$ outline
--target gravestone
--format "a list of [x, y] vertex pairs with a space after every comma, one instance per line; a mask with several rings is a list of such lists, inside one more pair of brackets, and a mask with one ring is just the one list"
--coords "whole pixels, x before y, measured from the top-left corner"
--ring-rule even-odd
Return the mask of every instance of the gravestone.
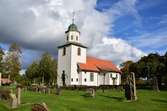
[[56, 85], [56, 95], [60, 95], [60, 92], [61, 90], [60, 86]]
[[21, 103], [21, 85], [18, 85], [16, 91], [17, 103], [19, 106]]
[[127, 99], [128, 100], [132, 101], [133, 100], [137, 100], [136, 89], [135, 75], [132, 71], [127, 77], [127, 78], [125, 86], [125, 96]]
[[86, 94], [94, 98], [95, 96], [95, 89], [93, 88], [89, 88], [86, 90]]
[[10, 102], [11, 108], [17, 108], [17, 104], [18, 106], [17, 102], [17, 98], [15, 94], [11, 93], [10, 94]]
[[49, 111], [47, 105], [44, 103], [40, 104], [34, 104], [32, 107], [32, 111]]

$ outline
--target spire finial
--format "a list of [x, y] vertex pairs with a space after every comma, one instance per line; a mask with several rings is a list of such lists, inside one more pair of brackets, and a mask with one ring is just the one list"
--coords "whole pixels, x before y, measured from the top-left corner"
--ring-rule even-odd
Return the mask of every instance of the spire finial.
[[74, 24], [75, 17], [74, 19], [75, 15], [75, 12], [73, 11], [72, 15], [73, 13], [72, 22]]

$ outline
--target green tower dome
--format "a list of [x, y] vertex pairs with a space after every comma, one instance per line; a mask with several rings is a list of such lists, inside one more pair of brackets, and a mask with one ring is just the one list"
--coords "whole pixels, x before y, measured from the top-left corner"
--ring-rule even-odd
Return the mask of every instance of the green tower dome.
[[68, 30], [64, 33], [68, 33], [70, 31], [75, 31], [79, 32], [77, 27], [73, 22], [70, 26], [69, 24]]

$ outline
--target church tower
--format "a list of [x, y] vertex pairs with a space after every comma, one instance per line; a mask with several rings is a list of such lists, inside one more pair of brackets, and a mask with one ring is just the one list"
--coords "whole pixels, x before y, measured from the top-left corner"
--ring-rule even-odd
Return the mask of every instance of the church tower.
[[80, 85], [80, 79], [78, 69], [78, 64], [81, 63], [86, 63], [86, 49], [87, 47], [81, 44], [80, 41], [80, 32], [74, 22], [70, 25], [69, 26], [67, 31], [65, 31], [66, 37], [66, 42], [65, 44], [58, 47], [58, 69], [57, 84], [60, 86], [79, 85]]

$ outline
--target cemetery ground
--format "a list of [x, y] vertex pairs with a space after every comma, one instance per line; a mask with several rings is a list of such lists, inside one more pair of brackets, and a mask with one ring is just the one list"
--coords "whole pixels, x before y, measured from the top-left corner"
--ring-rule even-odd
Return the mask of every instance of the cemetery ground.
[[114, 90], [105, 90], [104, 94], [101, 90], [97, 90], [95, 98], [85, 96], [85, 91], [71, 90], [62, 90], [62, 95], [58, 96], [54, 94], [46, 94], [34, 92], [26, 91], [22, 91], [21, 101], [22, 101], [21, 105], [17, 108], [11, 110], [6, 102], [2, 101], [0, 101], [0, 111], [31, 111], [32, 104], [35, 103], [40, 103], [44, 102], [48, 105], [49, 111], [166, 111], [167, 109], [167, 91], [154, 92], [153, 90], [137, 90], [138, 101], [130, 102], [126, 101], [124, 94], [124, 91], [120, 91], [116, 90], [112, 89]]

